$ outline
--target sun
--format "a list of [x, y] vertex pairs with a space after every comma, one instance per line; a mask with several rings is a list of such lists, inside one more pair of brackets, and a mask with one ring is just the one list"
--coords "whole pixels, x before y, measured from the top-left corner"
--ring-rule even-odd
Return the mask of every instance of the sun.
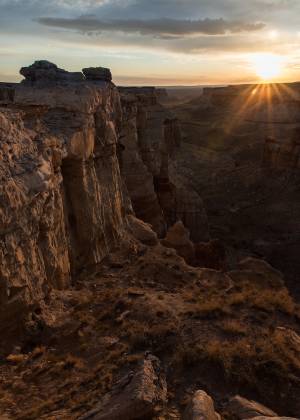
[[283, 62], [282, 57], [271, 54], [256, 54], [250, 57], [250, 62], [251, 66], [257, 75], [261, 80], [265, 81], [269, 81], [275, 79], [281, 75], [283, 68]]

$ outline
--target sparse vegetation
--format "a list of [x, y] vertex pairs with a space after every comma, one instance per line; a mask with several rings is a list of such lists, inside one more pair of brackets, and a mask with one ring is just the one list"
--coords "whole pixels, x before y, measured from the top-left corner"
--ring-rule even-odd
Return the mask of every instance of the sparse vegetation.
[[226, 319], [220, 323], [220, 329], [225, 333], [235, 335], [245, 335], [247, 332], [247, 326], [242, 324], [243, 323], [235, 319]]
[[[129, 265], [127, 270], [107, 285], [100, 276], [81, 286], [84, 294], [82, 301], [77, 303], [72, 316], [73, 324], [61, 333], [53, 332], [54, 344], [49, 346], [42, 342], [29, 353], [24, 364], [11, 360], [9, 366], [21, 374], [26, 369], [25, 379], [31, 393], [35, 392], [29, 384], [36, 384], [42, 397], [28, 403], [23, 392], [14, 392], [13, 381], [8, 381], [4, 397], [8, 401], [12, 392], [17, 400], [17, 405], [23, 409], [22, 418], [38, 419], [50, 411], [63, 410], [77, 415], [93, 407], [102, 395], [109, 391], [120, 373], [134, 368], [147, 350], [161, 358], [174, 376], [168, 379], [169, 394], [177, 398], [178, 387], [186, 387], [195, 382], [207, 370], [223, 377], [229, 387], [249, 387], [266, 400], [277, 392], [279, 407], [286, 399], [277, 391], [288, 386], [298, 396], [297, 380], [300, 376], [300, 359], [295, 346], [289, 339], [288, 330], [276, 328], [282, 325], [297, 329], [292, 317], [298, 310], [288, 292], [283, 286], [273, 289], [270, 284], [255, 280], [254, 273], [250, 282], [241, 272], [237, 278], [232, 277], [232, 284], [228, 288], [228, 277], [223, 279], [223, 273], [217, 276], [223, 287], [217, 287], [216, 277], [206, 277], [190, 276], [189, 269], [181, 268], [182, 277], [180, 285], [171, 271], [161, 263], [159, 249], [153, 249], [144, 256], [144, 274], [139, 273], [134, 265]], [[151, 272], [157, 273], [157, 261], [159, 261], [160, 276], [156, 277], [156, 282], [149, 287], [144, 285], [144, 275], [147, 283], [151, 277]], [[127, 275], [131, 278], [130, 288], [143, 293], [128, 293]], [[98, 290], [87, 299], [86, 288], [94, 290], [95, 282]], [[0, 403], [0, 408], [8, 406], [4, 398]], [[20, 413], [16, 408], [16, 419]]]

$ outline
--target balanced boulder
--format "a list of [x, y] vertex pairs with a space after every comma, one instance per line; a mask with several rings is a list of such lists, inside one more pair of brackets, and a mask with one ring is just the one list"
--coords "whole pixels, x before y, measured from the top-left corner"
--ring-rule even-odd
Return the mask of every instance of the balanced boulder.
[[194, 394], [191, 401], [186, 408], [183, 416], [184, 420], [222, 420], [219, 414], [215, 412], [214, 403], [211, 397], [202, 390], [197, 390]]

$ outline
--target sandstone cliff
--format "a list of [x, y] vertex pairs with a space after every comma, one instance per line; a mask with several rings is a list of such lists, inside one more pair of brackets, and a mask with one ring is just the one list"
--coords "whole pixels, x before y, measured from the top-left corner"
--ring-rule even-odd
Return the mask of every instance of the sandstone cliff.
[[138, 218], [151, 225], [159, 236], [163, 237], [171, 226], [180, 219], [191, 232], [192, 239], [207, 240], [207, 222], [200, 218], [198, 210], [204, 211], [202, 202], [198, 195], [170, 180], [169, 167], [175, 151], [180, 145], [180, 128], [175, 117], [158, 102], [156, 90], [152, 88], [115, 88], [109, 69], [97, 68], [83, 69], [83, 72], [70, 73], [46, 61], [39, 61], [20, 70], [25, 79], [19, 84], [0, 84], [0, 107], [1, 166], [2, 182], [0, 191], [1, 203], [1, 241], [0, 245], [1, 265], [1, 316], [12, 320], [12, 311], [23, 318], [25, 313], [40, 307], [52, 288], [66, 289], [81, 270], [99, 263], [125, 235], [149, 229], [144, 225], [137, 230], [138, 221], [132, 217], [133, 209]]
[[1, 145], [0, 154], [1, 184], [0, 188], [1, 214], [0, 271], [1, 282], [0, 289], [1, 325], [3, 317], [13, 320], [12, 312], [22, 314], [23, 309], [40, 305], [51, 287], [61, 289], [70, 285], [72, 274], [83, 268], [100, 262], [123, 236], [126, 223], [126, 206], [130, 206], [121, 180], [116, 150], [122, 115], [119, 95], [115, 86], [100, 74], [100, 80], [83, 79], [83, 74], [70, 74], [47, 62], [37, 62], [32, 66], [21, 71], [27, 78], [21, 85], [9, 85], [1, 87], [0, 136]]
[[159, 236], [163, 237], [170, 226], [181, 220], [190, 231], [191, 237], [195, 242], [209, 240], [209, 232], [207, 219], [202, 200], [199, 195], [180, 180], [171, 170], [177, 150], [180, 154], [181, 130], [177, 118], [158, 101], [159, 94], [155, 88], [120, 88], [121, 97], [124, 116], [123, 127], [120, 140], [123, 147], [121, 168], [136, 215], [143, 220], [150, 223]]

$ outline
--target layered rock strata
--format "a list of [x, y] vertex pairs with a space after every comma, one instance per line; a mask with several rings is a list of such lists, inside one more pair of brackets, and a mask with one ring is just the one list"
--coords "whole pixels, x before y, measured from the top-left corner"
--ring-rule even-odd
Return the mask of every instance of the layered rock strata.
[[[199, 221], [192, 220], [188, 209], [182, 203], [182, 192], [169, 178], [169, 162], [180, 143], [180, 129], [177, 121], [157, 100], [155, 88], [121, 89], [121, 95], [111, 80], [110, 70], [101, 67], [86, 69], [81, 72], [70, 73], [47, 61], [38, 61], [20, 70], [25, 79], [19, 84], [0, 84], [1, 185], [0, 189], [1, 211], [0, 273], [1, 281], [0, 288], [1, 318], [6, 317], [12, 319], [13, 310], [19, 314], [37, 307], [43, 303], [51, 288], [62, 289], [67, 288], [76, 274], [86, 267], [99, 263], [128, 232], [143, 237], [142, 242], [154, 244], [158, 241], [148, 225], [141, 225], [133, 216], [131, 201], [137, 217], [150, 224], [159, 236], [163, 237], [169, 227], [181, 219], [194, 235], [194, 226], [200, 232]], [[197, 197], [194, 202], [197, 208]]]
[[119, 88], [121, 95], [124, 116], [123, 121], [123, 128], [120, 141], [122, 145], [121, 169], [131, 198], [134, 210], [137, 216], [151, 225], [160, 237], [164, 236], [168, 228], [178, 221], [181, 220], [190, 231], [193, 241], [204, 241], [209, 239], [207, 219], [202, 200], [196, 192], [190, 190], [185, 186], [178, 185], [171, 178], [169, 168], [176, 151], [180, 146], [181, 138], [181, 133], [178, 121], [165, 107], [159, 104], [157, 90], [153, 88]]
[[[0, 312], [1, 326], [3, 318], [14, 319], [14, 313], [22, 314], [22, 310], [40, 305], [52, 287], [62, 289], [69, 285], [73, 274], [87, 266], [99, 263], [122, 237], [127, 224], [126, 214], [130, 209], [120, 174], [116, 150], [122, 115], [118, 91], [112, 83], [98, 79], [96, 83], [68, 72], [58, 69], [55, 65], [42, 61], [20, 71], [27, 79], [19, 85], [0, 87], [2, 108], [0, 112], [0, 171], [1, 175], [0, 198], [1, 223], [0, 228]], [[99, 69], [100, 79], [103, 72]]]
[[132, 203], [135, 212], [137, 216], [146, 222], [152, 225], [153, 229], [160, 235], [164, 234], [166, 226], [163, 215], [154, 186], [153, 175], [147, 166], [142, 157], [140, 150], [140, 144], [139, 133], [141, 122], [140, 112], [137, 99], [132, 95], [122, 95], [123, 121], [123, 126], [121, 134], [120, 141], [122, 148], [120, 159], [121, 164], [121, 168]]

